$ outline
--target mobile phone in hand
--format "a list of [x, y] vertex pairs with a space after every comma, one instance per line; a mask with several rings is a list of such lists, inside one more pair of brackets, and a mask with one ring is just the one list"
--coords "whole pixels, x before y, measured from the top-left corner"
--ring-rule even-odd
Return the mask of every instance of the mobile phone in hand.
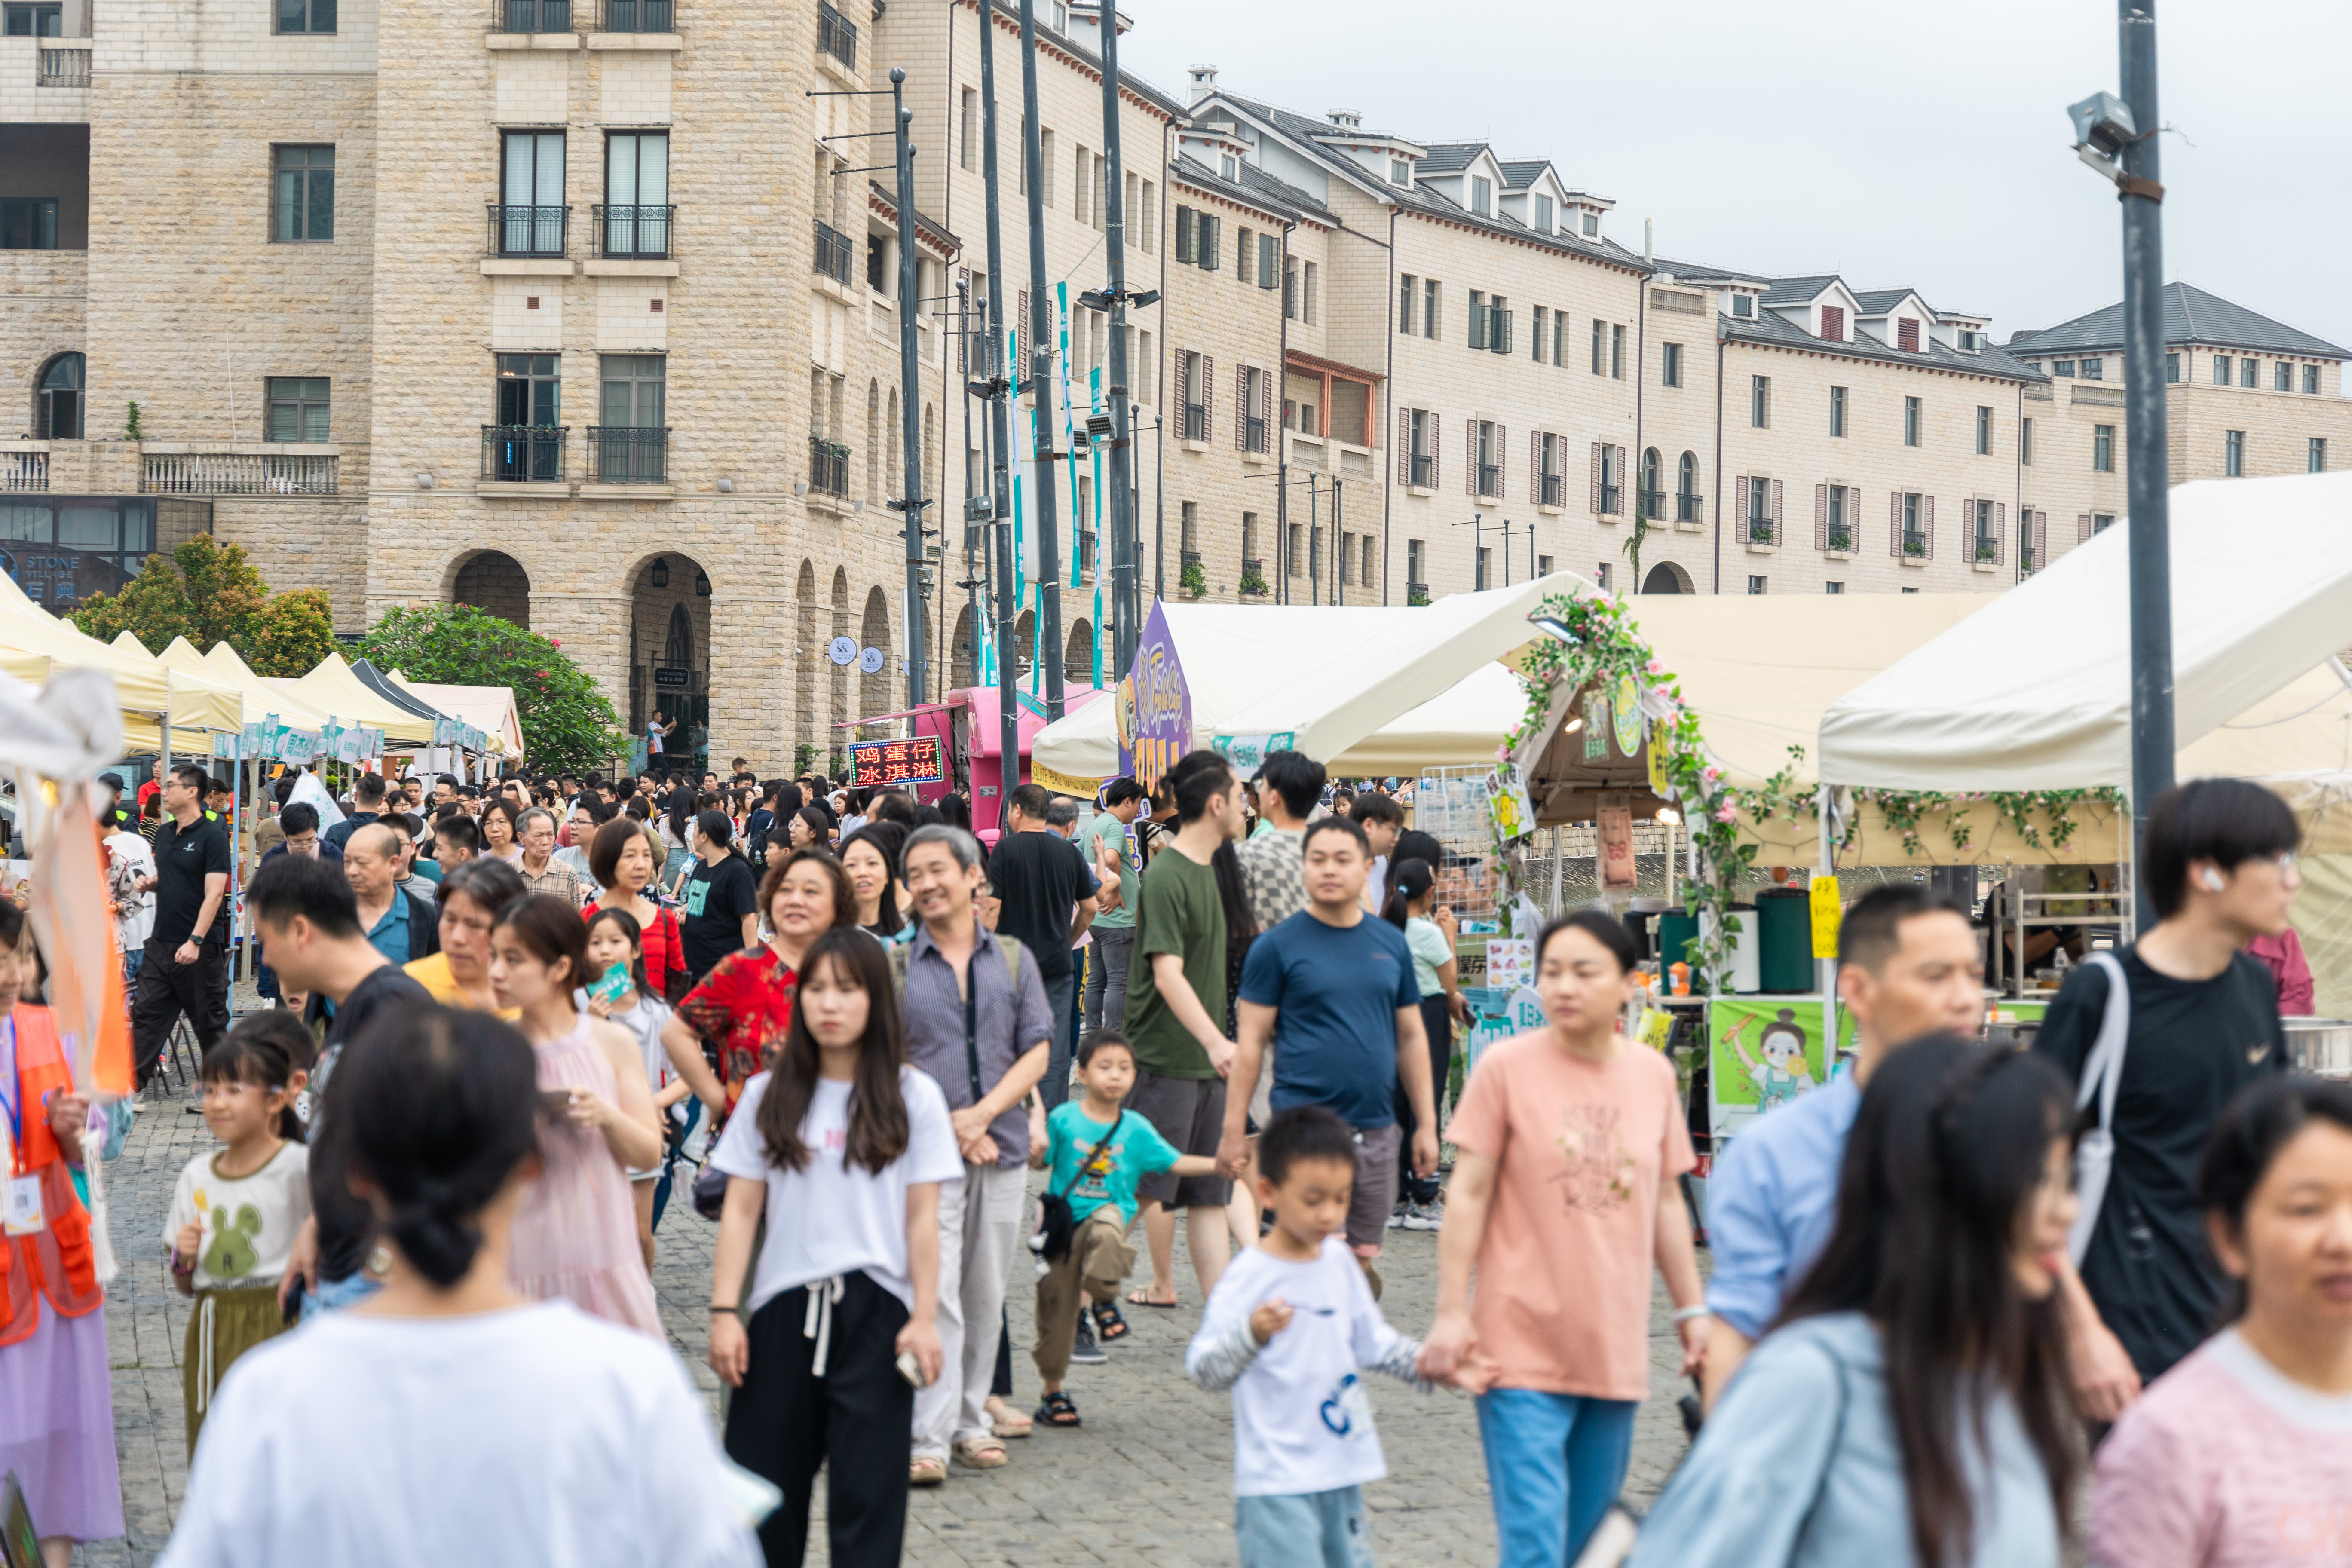
[[914, 1388], [920, 1389], [927, 1385], [927, 1381], [923, 1374], [919, 1359], [912, 1349], [900, 1352], [896, 1360], [897, 1368], [904, 1379]]

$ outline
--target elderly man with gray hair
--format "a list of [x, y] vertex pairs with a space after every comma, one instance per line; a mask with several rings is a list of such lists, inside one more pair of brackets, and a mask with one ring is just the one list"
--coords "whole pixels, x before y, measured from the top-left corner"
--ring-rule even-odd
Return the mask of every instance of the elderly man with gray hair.
[[554, 858], [557, 826], [555, 816], [545, 808], [534, 806], [521, 812], [517, 821], [518, 839], [521, 850], [519, 866], [528, 894], [555, 896], [576, 907], [585, 904], [589, 891], [572, 867]]
[[962, 829], [935, 824], [919, 827], [907, 839], [900, 864], [919, 927], [907, 946], [893, 951], [894, 966], [903, 961], [902, 1005], [908, 1060], [944, 1089], [965, 1165], [963, 1181], [941, 1184], [939, 1203], [938, 1328], [944, 1358], [941, 1374], [915, 1396], [909, 1483], [933, 1486], [947, 1479], [949, 1454], [972, 1468], [998, 1468], [1008, 1461], [986, 1408], [997, 1356], [1006, 1286], [1019, 1250], [1030, 1134], [1022, 1102], [1045, 1074], [1055, 1029], [1038, 956], [1013, 937], [989, 930], [977, 917], [976, 898], [986, 879], [978, 840]]

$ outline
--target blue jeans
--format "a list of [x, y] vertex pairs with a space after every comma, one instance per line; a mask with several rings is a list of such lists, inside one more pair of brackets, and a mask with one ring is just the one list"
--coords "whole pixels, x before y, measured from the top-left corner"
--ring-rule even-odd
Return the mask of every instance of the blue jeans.
[[323, 1312], [354, 1306], [371, 1298], [383, 1288], [383, 1282], [370, 1279], [363, 1273], [355, 1273], [340, 1281], [321, 1281], [317, 1292], [305, 1292], [301, 1297], [299, 1314], [301, 1321], [308, 1321]]
[[1522, 1389], [1494, 1388], [1475, 1401], [1500, 1547], [1499, 1568], [1560, 1568], [1575, 1560], [1621, 1490], [1628, 1468], [1636, 1403]]
[[1316, 1493], [1235, 1498], [1235, 1535], [1242, 1568], [1374, 1568], [1360, 1488], [1350, 1486]]
[[1045, 1077], [1039, 1087], [1043, 1103], [1049, 1112], [1067, 1100], [1074, 1049], [1072, 1014], [1077, 977], [1074, 970], [1058, 977], [1043, 981], [1054, 1031]]

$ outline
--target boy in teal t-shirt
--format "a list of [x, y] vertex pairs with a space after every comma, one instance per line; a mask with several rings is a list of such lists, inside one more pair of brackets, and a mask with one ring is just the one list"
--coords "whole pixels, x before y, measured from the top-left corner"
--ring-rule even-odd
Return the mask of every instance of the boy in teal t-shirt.
[[1081, 1418], [1062, 1384], [1069, 1364], [1078, 1310], [1091, 1309], [1099, 1343], [1113, 1343], [1130, 1332], [1117, 1305], [1118, 1291], [1135, 1264], [1134, 1251], [1124, 1237], [1136, 1217], [1138, 1181], [1142, 1174], [1171, 1170], [1180, 1175], [1213, 1174], [1213, 1158], [1181, 1155], [1141, 1114], [1127, 1114], [1122, 1107], [1136, 1073], [1131, 1046], [1120, 1034], [1100, 1030], [1083, 1040], [1076, 1053], [1083, 1095], [1055, 1109], [1048, 1118], [1044, 1156], [1050, 1171], [1048, 1188], [1069, 1203], [1074, 1229], [1069, 1251], [1062, 1259], [1045, 1263], [1037, 1284], [1037, 1341], [1034, 1354], [1045, 1394], [1034, 1418], [1051, 1426], [1077, 1426]]

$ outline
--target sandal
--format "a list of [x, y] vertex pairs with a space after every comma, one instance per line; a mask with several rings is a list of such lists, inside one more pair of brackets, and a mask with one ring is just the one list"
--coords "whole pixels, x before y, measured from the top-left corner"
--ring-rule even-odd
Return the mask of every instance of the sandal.
[[953, 1450], [955, 1458], [968, 1468], [984, 1469], [1003, 1467], [1009, 1462], [1009, 1455], [1003, 1443], [992, 1436], [967, 1439], [955, 1445]]
[[1032, 1417], [1014, 1409], [1001, 1396], [992, 1396], [985, 1407], [991, 1421], [991, 1431], [994, 1436], [1006, 1439], [1023, 1439], [1031, 1436], [1034, 1425]]
[[1148, 1288], [1129, 1291], [1126, 1299], [1128, 1303], [1160, 1310], [1174, 1310], [1178, 1304], [1177, 1300], [1160, 1301], [1150, 1300]]
[[1078, 1427], [1082, 1423], [1073, 1401], [1066, 1391], [1057, 1390], [1043, 1395], [1043, 1401], [1035, 1413], [1035, 1419], [1048, 1426], [1060, 1427]]
[[908, 1483], [910, 1487], [926, 1487], [941, 1485], [948, 1477], [948, 1466], [943, 1458], [927, 1456], [911, 1458], [909, 1462]]
[[1095, 1324], [1097, 1343], [1108, 1345], [1128, 1337], [1132, 1331], [1115, 1301], [1092, 1302], [1090, 1309]]

